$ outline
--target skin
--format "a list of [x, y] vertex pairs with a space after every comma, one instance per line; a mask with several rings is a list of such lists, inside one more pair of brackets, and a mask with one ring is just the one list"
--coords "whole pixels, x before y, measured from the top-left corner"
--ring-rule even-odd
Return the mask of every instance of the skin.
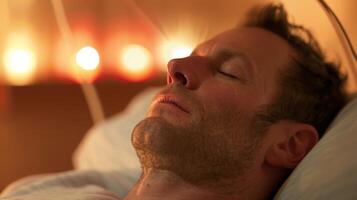
[[318, 140], [317, 132], [311, 125], [286, 120], [282, 120], [272, 125], [264, 132], [257, 131], [255, 114], [273, 101], [275, 95], [279, 89], [277, 79], [280, 71], [285, 69], [294, 51], [287, 42], [270, 32], [257, 28], [236, 28], [227, 31], [199, 45], [189, 57], [170, 61], [168, 65], [168, 84], [157, 96], [150, 107], [147, 118], [140, 122], [133, 131], [132, 140], [143, 168], [143, 173], [141, 178], [125, 199], [129, 200], [182, 199], [265, 199], [271, 196], [290, 172], [302, 159]]

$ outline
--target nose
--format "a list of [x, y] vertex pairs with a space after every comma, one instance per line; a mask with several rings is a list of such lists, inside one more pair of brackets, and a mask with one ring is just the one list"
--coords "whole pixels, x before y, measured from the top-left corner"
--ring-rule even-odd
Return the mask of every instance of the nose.
[[199, 88], [203, 81], [212, 75], [212, 70], [210, 69], [210, 65], [208, 59], [201, 56], [191, 56], [185, 58], [175, 59], [171, 60], [168, 64], [167, 84], [175, 83], [180, 84], [188, 89], [193, 90]]

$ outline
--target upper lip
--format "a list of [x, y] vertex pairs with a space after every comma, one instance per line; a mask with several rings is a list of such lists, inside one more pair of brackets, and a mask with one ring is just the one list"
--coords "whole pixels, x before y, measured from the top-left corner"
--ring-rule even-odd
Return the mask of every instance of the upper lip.
[[188, 109], [187, 109], [185, 105], [183, 105], [182, 101], [179, 100], [179, 98], [173, 95], [169, 95], [165, 94], [167, 95], [159, 95], [156, 101], [158, 103], [162, 103], [171, 104], [177, 107], [183, 111], [187, 113], [190, 113]]

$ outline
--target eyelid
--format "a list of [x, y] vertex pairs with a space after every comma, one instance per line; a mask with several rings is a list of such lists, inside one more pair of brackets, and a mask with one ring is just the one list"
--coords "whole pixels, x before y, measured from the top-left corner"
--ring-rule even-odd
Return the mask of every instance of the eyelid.
[[220, 70], [217, 70], [218, 73], [222, 74], [231, 78], [238, 79], [240, 79], [238, 77], [232, 74], [228, 73], [225, 72], [219, 69]]
[[[217, 71], [221, 74], [230, 77], [230, 78], [239, 80], [245, 83], [247, 82], [246, 77], [247, 76], [246, 72], [244, 68], [242, 68], [242, 63], [236, 59], [232, 58], [234, 59], [229, 59], [225, 61], [220, 65], [218, 70]], [[224, 67], [226, 66], [226, 68], [229, 68], [227, 72]]]
[[[225, 71], [226, 73], [233, 74], [238, 73], [238, 75], [241, 75], [242, 74], [242, 70], [241, 65], [240, 63], [235, 60], [237, 59], [230, 59], [228, 60], [227, 60], [221, 63], [220, 68], [221, 70]], [[226, 72], [227, 70], [229, 72]]]
[[255, 68], [253, 63], [251, 59], [248, 55], [243, 52], [237, 51], [233, 49], [226, 48], [221, 49], [217, 48], [217, 52], [214, 54], [216, 59], [220, 61], [221, 63], [222, 64], [226, 62], [232, 63], [230, 62], [232, 62], [237, 65], [238, 65], [240, 74], [242, 74], [243, 78], [250, 80], [252, 80], [255, 72]]

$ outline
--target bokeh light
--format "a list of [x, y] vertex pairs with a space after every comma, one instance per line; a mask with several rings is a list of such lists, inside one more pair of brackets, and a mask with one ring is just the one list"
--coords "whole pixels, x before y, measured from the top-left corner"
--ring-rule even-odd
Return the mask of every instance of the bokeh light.
[[139, 45], [130, 45], [125, 48], [124, 48], [122, 56], [122, 63], [125, 69], [129, 71], [136, 72], [145, 71], [145, 67], [146, 68], [150, 65], [151, 61], [151, 56], [149, 51], [143, 47]]
[[149, 51], [144, 47], [140, 45], [136, 44], [132, 44], [125, 47], [124, 47], [120, 54], [119, 72], [121, 76], [131, 81], [141, 81], [146, 79], [149, 78], [153, 71], [152, 61], [152, 57]]
[[169, 57], [170, 59], [179, 58], [181, 58], [186, 57], [190, 55], [192, 51], [192, 47], [182, 46], [180, 47], [175, 48], [170, 52]]
[[91, 71], [96, 70], [100, 62], [100, 58], [99, 54], [96, 49], [90, 46], [87, 46], [82, 48], [77, 52], [76, 57], [76, 62], [78, 66], [85, 70]]
[[30, 35], [24, 32], [9, 33], [6, 43], [5, 51], [3, 55], [4, 73], [5, 78], [7, 83], [14, 85], [25, 85], [30, 83], [34, 80], [37, 67], [37, 63], [36, 52], [33, 48], [33, 39], [31, 39]]
[[186, 57], [190, 55], [193, 50], [193, 45], [190, 45], [188, 42], [177, 40], [173, 41], [166, 42], [162, 45], [161, 50], [162, 60], [163, 62], [161, 66], [163, 66], [162, 70], [166, 71], [166, 65], [171, 59], [180, 58]]
[[73, 81], [77, 83], [86, 83], [95, 81], [99, 77], [102, 69], [98, 66], [101, 64], [101, 56], [98, 52], [94, 47], [98, 46], [92, 33], [90, 29], [80, 28], [76, 27], [73, 31], [72, 37], [66, 37], [62, 36], [58, 37], [56, 46], [56, 53], [54, 58], [55, 62], [55, 71], [57, 76], [61, 79], [68, 81]]
[[22, 49], [12, 48], [14, 49], [9, 49], [5, 52], [4, 57], [4, 68], [5, 76], [7, 80], [10, 84], [17, 85], [23, 85], [27, 84], [31, 82], [35, 72], [36, 60], [34, 53], [27, 49]]

